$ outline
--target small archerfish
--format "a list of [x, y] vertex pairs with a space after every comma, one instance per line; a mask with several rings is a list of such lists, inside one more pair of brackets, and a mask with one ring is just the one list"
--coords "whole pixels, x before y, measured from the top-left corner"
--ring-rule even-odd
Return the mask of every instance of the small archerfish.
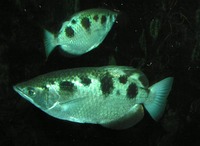
[[70, 17], [71, 18], [63, 23], [61, 28], [58, 33], [59, 34], [54, 34], [46, 30], [45, 31], [44, 35], [44, 39], [46, 54], [47, 58], [56, 46], [60, 46], [63, 52], [70, 55], [77, 56], [81, 55], [97, 47], [105, 38], [115, 22], [118, 15], [118, 13], [116, 12], [105, 9], [88, 9], [90, 10], [86, 10], [76, 13]]
[[160, 119], [164, 111], [168, 95], [171, 89], [173, 81], [173, 77], [168, 77], [156, 83], [149, 87], [148, 78], [139, 70], [131, 67], [121, 66], [106, 66], [102, 67], [91, 67], [61, 70], [38, 76], [26, 82], [21, 83], [14, 86], [14, 90], [27, 100], [43, 111], [52, 116], [59, 119], [66, 120], [74, 122], [83, 123], [99, 124], [105, 127], [113, 129], [126, 129], [138, 123], [144, 117], [144, 107], [148, 111], [152, 118], [156, 121]]

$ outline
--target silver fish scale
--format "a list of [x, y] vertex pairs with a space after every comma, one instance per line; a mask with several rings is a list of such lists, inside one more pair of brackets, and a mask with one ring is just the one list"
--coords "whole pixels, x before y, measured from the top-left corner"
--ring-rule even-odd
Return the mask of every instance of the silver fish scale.
[[[61, 107], [61, 110], [65, 110], [71, 108], [73, 108], [64, 116], [73, 115], [71, 121], [78, 120], [87, 122], [96, 121], [100, 122], [99, 115], [101, 115], [101, 118], [104, 119], [102, 122], [108, 121], [113, 118], [118, 117], [133, 106], [136, 102], [136, 98], [127, 98], [127, 90], [130, 84], [134, 82], [138, 86], [142, 85], [138, 80], [139, 76], [138, 72], [134, 73], [132, 68], [131, 70], [132, 74], [130, 73], [126, 83], [120, 83], [119, 77], [123, 75], [127, 75], [128, 72], [124, 72], [124, 70], [118, 68], [112, 67], [107, 67], [97, 68], [93, 67], [95, 68], [91, 68], [73, 69], [72, 71], [68, 70], [68, 75], [64, 79], [72, 83], [75, 87], [74, 91], [70, 91], [70, 97], [66, 96], [69, 91], [63, 90], [60, 89], [59, 93], [62, 98], [59, 100], [60, 104], [69, 102], [70, 103]], [[105, 77], [109, 77], [108, 78], [112, 79], [112, 83], [113, 87], [110, 93], [108, 94], [103, 93], [102, 88], [102, 84], [101, 79]], [[81, 78], [86, 77], [92, 81], [89, 85], [83, 85]], [[71, 105], [75, 104], [76, 108]], [[63, 115], [60, 116], [63, 117]]]

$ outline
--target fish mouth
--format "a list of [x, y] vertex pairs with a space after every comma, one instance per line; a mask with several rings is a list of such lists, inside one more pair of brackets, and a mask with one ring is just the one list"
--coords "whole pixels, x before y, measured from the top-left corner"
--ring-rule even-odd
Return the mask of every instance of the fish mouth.
[[13, 89], [21, 96], [27, 100], [32, 103], [34, 103], [32, 99], [23, 92], [21, 88], [17, 85], [16, 85], [12, 87], [14, 88]]
[[12, 87], [14, 88], [13, 89], [22, 96], [21, 94], [23, 94], [23, 93], [20, 88], [16, 85]]

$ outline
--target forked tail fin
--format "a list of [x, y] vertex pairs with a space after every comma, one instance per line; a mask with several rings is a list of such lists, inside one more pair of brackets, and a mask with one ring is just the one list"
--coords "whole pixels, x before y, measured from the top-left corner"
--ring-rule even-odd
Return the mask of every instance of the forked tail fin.
[[171, 89], [173, 82], [173, 77], [168, 77], [156, 83], [150, 87], [149, 88], [150, 91], [147, 102], [146, 100], [144, 104], [144, 105], [147, 110], [153, 119], [156, 121], [160, 119], [164, 112], [167, 100], [167, 98]]
[[57, 45], [55, 39], [54, 34], [53, 34], [45, 29], [44, 32], [44, 41], [45, 49], [46, 57], [48, 57], [53, 50]]

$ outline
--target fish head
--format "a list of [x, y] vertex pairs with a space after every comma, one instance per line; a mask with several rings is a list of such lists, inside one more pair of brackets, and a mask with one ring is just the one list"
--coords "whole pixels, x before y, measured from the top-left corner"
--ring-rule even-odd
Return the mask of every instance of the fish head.
[[20, 83], [14, 86], [13, 87], [13, 88], [17, 93], [30, 102], [37, 107], [44, 111], [45, 111], [52, 108], [56, 105], [58, 100], [60, 96], [58, 95], [55, 87], [49, 84], [48, 84], [44, 81], [40, 82], [34, 79], [31, 80], [26, 82], [24, 82]]

